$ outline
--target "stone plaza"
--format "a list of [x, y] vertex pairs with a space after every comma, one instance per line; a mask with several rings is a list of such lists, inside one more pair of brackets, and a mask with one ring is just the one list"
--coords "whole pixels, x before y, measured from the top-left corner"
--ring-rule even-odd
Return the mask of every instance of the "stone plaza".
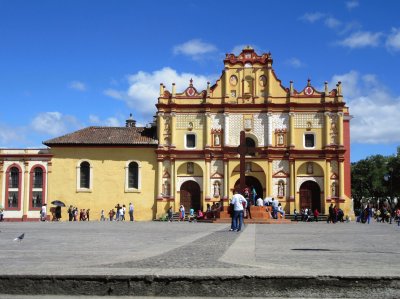
[[[360, 224], [355, 222], [330, 224], [325, 222], [313, 223], [297, 223], [285, 225], [270, 225], [248, 224], [241, 233], [229, 232], [229, 224], [174, 222], [66, 222], [0, 223], [0, 263], [2, 270], [0, 281], [0, 294], [31, 295], [47, 294], [72, 295], [119, 295], [142, 296], [256, 297], [381, 298], [400, 298], [400, 245], [399, 241], [400, 227], [383, 223]], [[13, 241], [24, 232], [24, 239]]]

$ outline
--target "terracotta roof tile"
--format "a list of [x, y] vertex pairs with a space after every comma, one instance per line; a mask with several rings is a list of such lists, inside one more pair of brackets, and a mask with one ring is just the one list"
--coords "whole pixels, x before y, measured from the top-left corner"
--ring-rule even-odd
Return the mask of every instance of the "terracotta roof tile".
[[155, 128], [133, 127], [94, 127], [92, 126], [55, 138], [43, 142], [46, 146], [59, 145], [151, 145], [158, 144], [158, 140], [153, 137], [155, 134]]

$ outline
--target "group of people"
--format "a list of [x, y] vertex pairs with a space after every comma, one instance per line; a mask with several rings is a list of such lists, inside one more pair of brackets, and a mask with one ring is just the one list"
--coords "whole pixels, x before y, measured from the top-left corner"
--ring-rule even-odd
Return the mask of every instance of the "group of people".
[[[127, 211], [129, 215], [129, 220], [133, 222], [134, 220], [134, 207], [133, 203], [129, 203], [128, 210], [124, 203], [122, 206], [118, 203], [115, 207], [115, 209], [116, 210], [112, 209], [108, 212], [108, 217], [109, 221], [125, 221], [126, 219], [126, 215]], [[100, 217], [100, 221], [105, 221], [106, 219], [104, 210], [101, 210]]]
[[400, 225], [400, 207], [394, 208], [396, 209], [392, 209], [387, 205], [382, 205], [380, 208], [376, 209], [369, 204], [367, 204], [357, 217], [357, 222], [369, 224], [371, 220], [372, 216], [377, 222], [386, 223], [384, 222], [391, 224], [393, 220], [397, 222], [399, 227]]
[[[70, 206], [67, 211], [69, 219], [69, 221], [90, 221], [90, 209], [81, 209], [79, 210], [78, 208], [71, 205]], [[56, 218], [58, 222], [61, 217], [61, 207], [59, 207], [60, 209], [60, 216], [58, 219], [57, 212], [56, 213]], [[58, 206], [56, 209], [57, 210]]]
[[298, 209], [294, 209], [294, 220], [296, 221], [309, 222], [313, 221], [318, 222], [319, 217], [320, 213], [317, 208], [316, 208], [313, 212], [311, 208], [301, 208], [300, 213], [296, 210]]

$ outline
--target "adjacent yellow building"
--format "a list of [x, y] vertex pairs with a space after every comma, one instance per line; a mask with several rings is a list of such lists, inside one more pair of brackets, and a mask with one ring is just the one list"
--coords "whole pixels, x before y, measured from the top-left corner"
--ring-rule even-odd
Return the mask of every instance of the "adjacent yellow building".
[[343, 209], [346, 215], [351, 213], [349, 110], [344, 104], [340, 81], [331, 91], [326, 83], [323, 91], [315, 90], [309, 79], [300, 90], [295, 89], [292, 82], [285, 88], [272, 69], [271, 53], [259, 55], [248, 46], [239, 55], [227, 54], [224, 60], [224, 70], [218, 81], [201, 91], [196, 89], [195, 82], [190, 81], [183, 92], [177, 92], [175, 84], [169, 90], [161, 83], [158, 101], [156, 122], [145, 128], [136, 127], [134, 119], [127, 120], [126, 127], [91, 127], [44, 142], [49, 147], [52, 157], [48, 172], [48, 200], [57, 199], [74, 206], [91, 210], [92, 219], [98, 218], [102, 209], [107, 213], [118, 203], [128, 205], [131, 201], [135, 206], [135, 219], [140, 220], [151, 220], [163, 216], [171, 205], [176, 212], [181, 204], [187, 208], [203, 209], [215, 202], [222, 202], [225, 206], [234, 189], [238, 187], [240, 175], [239, 158], [240, 132], [245, 131], [246, 147], [251, 149], [246, 157], [246, 184], [255, 188], [258, 197], [274, 197], [282, 204], [287, 213], [293, 213], [294, 209], [311, 208], [327, 214], [329, 205], [333, 203]]

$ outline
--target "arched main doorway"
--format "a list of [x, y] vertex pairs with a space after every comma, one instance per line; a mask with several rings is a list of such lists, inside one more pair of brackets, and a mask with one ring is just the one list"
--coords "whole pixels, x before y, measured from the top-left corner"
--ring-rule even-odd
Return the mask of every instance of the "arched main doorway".
[[[263, 188], [261, 184], [258, 179], [252, 176], [246, 176], [245, 179], [245, 183], [247, 187], [251, 188], [252, 185], [255, 189], [257, 193], [256, 199], [257, 198], [259, 197], [264, 199]], [[240, 179], [238, 179], [235, 184], [234, 186], [235, 190], [239, 188], [240, 183]]]
[[316, 208], [320, 213], [321, 211], [321, 193], [319, 185], [316, 182], [312, 181], [305, 181], [300, 187], [299, 193], [300, 197], [300, 208], [311, 208], [313, 212]]
[[185, 211], [189, 211], [191, 207], [192, 208], [196, 211], [200, 209], [200, 200], [201, 194], [200, 187], [198, 183], [194, 181], [186, 181], [181, 185], [180, 192], [180, 205], [182, 205], [185, 207]]

